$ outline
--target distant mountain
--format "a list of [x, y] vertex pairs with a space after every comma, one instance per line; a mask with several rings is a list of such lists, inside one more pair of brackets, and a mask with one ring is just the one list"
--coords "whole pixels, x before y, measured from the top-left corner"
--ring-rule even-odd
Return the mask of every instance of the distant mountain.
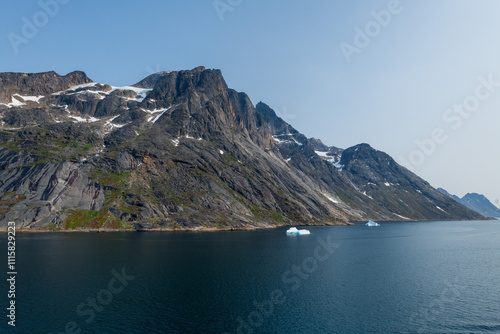
[[0, 73], [0, 227], [5, 228], [8, 221], [16, 221], [19, 228], [46, 229], [104, 228], [113, 229], [224, 229], [269, 227], [294, 224], [342, 224], [358, 220], [427, 220], [484, 219], [480, 215], [438, 192], [425, 181], [399, 165], [388, 155], [364, 144], [345, 149], [325, 145], [318, 139], [308, 139], [262, 102], [254, 106], [246, 94], [229, 89], [220, 71], [199, 67], [192, 70], [156, 73], [131, 86], [117, 87], [93, 82], [82, 72], [74, 72], [64, 76], [51, 72], [34, 74]]
[[491, 201], [487, 199], [484, 195], [475, 193], [470, 193], [466, 194], [463, 198], [459, 198], [458, 196], [450, 194], [445, 190], [441, 188], [436, 189], [446, 195], [452, 198], [461, 204], [477, 212], [486, 217], [500, 217], [500, 209], [494, 205]]
[[462, 199], [457, 196], [450, 193], [445, 190], [446, 189], [441, 188], [437, 188], [437, 190], [443, 194], [448, 196], [455, 200], [463, 205], [465, 205], [466, 204], [462, 203]]

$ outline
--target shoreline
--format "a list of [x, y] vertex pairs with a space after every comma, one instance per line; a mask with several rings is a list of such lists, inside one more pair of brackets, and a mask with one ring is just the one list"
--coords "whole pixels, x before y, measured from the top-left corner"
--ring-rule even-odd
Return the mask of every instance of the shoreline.
[[[90, 229], [86, 228], [74, 229], [55, 229], [51, 230], [45, 229], [34, 229], [20, 228], [15, 230], [16, 233], [22, 234], [53, 233], [96, 233], [129, 232], [194, 232], [192, 233], [201, 232], [227, 232], [248, 231], [274, 229], [282, 227], [294, 227], [292, 226], [300, 227], [323, 226], [353, 226], [362, 223], [366, 221], [350, 221], [350, 222], [335, 224], [329, 223], [314, 225], [288, 225], [268, 226], [256, 227], [252, 226], [246, 227], [229, 228], [225, 229], [200, 227], [196, 228], [181, 229], [161, 228], [143, 229], [139, 230], [135, 229]], [[441, 221], [439, 220], [406, 220], [402, 221], [398, 220], [384, 221], [379, 220], [379, 222], [398, 222], [402, 223], [417, 222], [424, 222]], [[442, 220], [443, 222], [450, 221], [464, 222], [471, 221], [489, 221], [500, 220], [500, 218], [489, 218], [482, 220]], [[0, 234], [7, 234], [9, 230], [0, 230]]]
[[[123, 232], [194, 232], [231, 232], [244, 231], [265, 230], [283, 227], [290, 227], [295, 226], [300, 227], [323, 226], [351, 226], [356, 224], [350, 222], [337, 224], [330, 223], [315, 225], [288, 225], [268, 226], [256, 227], [252, 226], [246, 227], [236, 227], [224, 229], [200, 227], [195, 228], [181, 229], [163, 228], [141, 229], [90, 229], [86, 228], [74, 229], [55, 229], [51, 230], [43, 229], [16, 228], [15, 232], [20, 233], [27, 234], [31, 233], [35, 234], [40, 233], [100, 233]], [[5, 234], [10, 231], [5, 230], [0, 230], [0, 234]]]

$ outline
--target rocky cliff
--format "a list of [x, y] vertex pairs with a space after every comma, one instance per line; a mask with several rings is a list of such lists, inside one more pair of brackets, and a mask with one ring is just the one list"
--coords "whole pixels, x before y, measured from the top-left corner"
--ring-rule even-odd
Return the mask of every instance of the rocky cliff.
[[277, 116], [272, 109], [260, 102], [255, 108], [247, 95], [228, 88], [220, 71], [199, 67], [190, 71], [159, 72], [131, 86], [118, 87], [92, 82], [82, 71], [60, 76], [53, 72], [37, 74], [0, 73], [0, 227], [5, 228], [7, 221], [16, 221], [19, 227], [39, 229], [110, 228], [141, 229], [220, 229], [266, 227], [289, 224], [339, 224], [354, 220], [457, 219], [482, 219], [479, 215], [438, 192], [423, 180], [397, 164], [387, 155], [363, 144], [345, 150], [327, 146], [317, 139], [308, 139]]

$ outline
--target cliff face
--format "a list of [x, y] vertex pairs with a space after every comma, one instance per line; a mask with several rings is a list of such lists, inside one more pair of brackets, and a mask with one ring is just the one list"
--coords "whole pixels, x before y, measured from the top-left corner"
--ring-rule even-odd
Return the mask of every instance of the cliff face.
[[3, 122], [0, 128], [0, 226], [5, 228], [7, 221], [16, 221], [18, 226], [34, 228], [168, 228], [172, 229], [266, 227], [287, 224], [345, 223], [349, 220], [376, 219], [476, 219], [482, 217], [434, 190], [424, 181], [398, 165], [388, 156], [364, 144], [345, 150], [324, 145], [321, 141], [307, 138], [281, 119], [267, 106], [260, 104], [255, 108], [247, 96], [228, 88], [220, 72], [200, 67], [190, 71], [162, 72], [148, 77], [133, 86], [119, 88], [92, 82], [82, 71], [60, 76], [52, 72], [37, 74], [0, 74], [0, 116]]

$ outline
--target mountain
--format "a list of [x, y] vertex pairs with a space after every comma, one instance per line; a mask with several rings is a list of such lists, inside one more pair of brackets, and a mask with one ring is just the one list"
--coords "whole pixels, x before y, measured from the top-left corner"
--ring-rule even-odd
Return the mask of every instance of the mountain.
[[62, 76], [52, 72], [34, 74], [0, 73], [0, 227], [5, 228], [8, 221], [16, 221], [19, 228], [42, 229], [225, 229], [269, 227], [290, 224], [343, 224], [358, 220], [484, 219], [480, 215], [435, 190], [429, 184], [398, 164], [388, 155], [364, 143], [344, 150], [327, 146], [317, 139], [306, 137], [276, 115], [274, 111], [262, 102], [254, 106], [247, 95], [228, 88], [220, 71], [199, 67], [192, 70], [156, 73], [131, 86], [117, 87], [93, 82], [81, 71]]
[[500, 209], [488, 200], [484, 195], [475, 193], [467, 193], [464, 197], [460, 198], [458, 196], [450, 194], [445, 190], [441, 188], [436, 189], [446, 195], [452, 198], [461, 204], [477, 212], [486, 217], [500, 217]]
[[463, 205], [465, 205], [462, 201], [462, 199], [457, 196], [450, 193], [444, 189], [442, 188], [437, 188], [437, 190], [443, 194], [448, 196], [455, 200], [456, 201]]

